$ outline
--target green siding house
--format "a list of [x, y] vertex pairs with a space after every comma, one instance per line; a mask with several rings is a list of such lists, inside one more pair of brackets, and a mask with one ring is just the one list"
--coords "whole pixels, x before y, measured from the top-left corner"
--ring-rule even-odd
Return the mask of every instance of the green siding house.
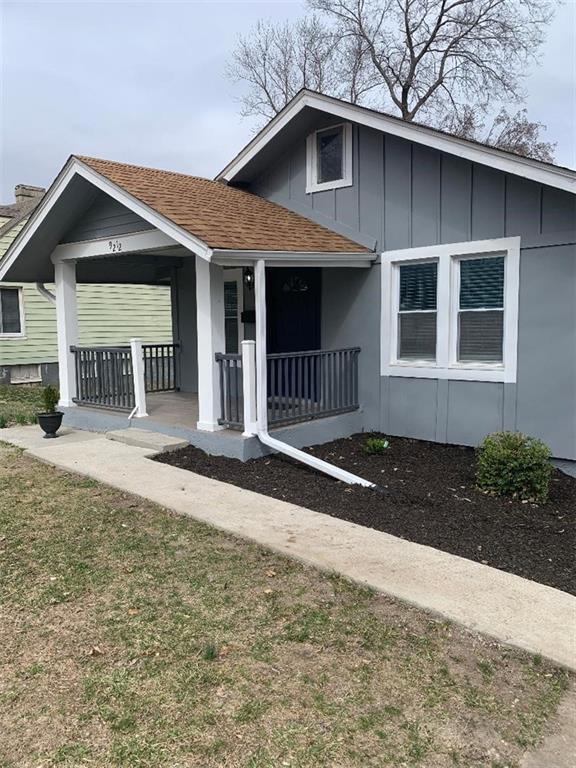
[[[172, 341], [170, 286], [101, 284], [78, 285], [78, 308], [80, 344], [90, 346], [126, 345], [130, 338], [140, 338], [146, 343], [168, 343]], [[55, 305], [32, 283], [0, 283], [0, 384], [41, 382], [55, 384], [58, 380], [56, 318]], [[0, 206], [0, 258], [4, 255], [43, 196], [44, 190], [36, 187], [17, 185], [15, 192], [16, 203]], [[53, 285], [46, 284], [46, 290], [53, 292]]]

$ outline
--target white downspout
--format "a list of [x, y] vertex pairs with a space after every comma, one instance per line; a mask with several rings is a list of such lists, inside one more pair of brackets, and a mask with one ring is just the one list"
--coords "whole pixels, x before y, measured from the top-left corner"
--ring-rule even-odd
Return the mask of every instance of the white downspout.
[[56, 304], [56, 298], [54, 294], [45, 287], [44, 283], [40, 282], [36, 282], [36, 288], [40, 295], [47, 300], [53, 304]]
[[257, 410], [257, 435], [260, 441], [265, 445], [336, 479], [349, 484], [356, 484], [368, 487], [376, 487], [375, 484], [283, 442], [271, 437], [268, 432], [268, 414], [266, 328], [266, 297], [265, 274], [265, 259], [258, 259], [255, 266], [255, 298], [256, 320], [256, 388]]

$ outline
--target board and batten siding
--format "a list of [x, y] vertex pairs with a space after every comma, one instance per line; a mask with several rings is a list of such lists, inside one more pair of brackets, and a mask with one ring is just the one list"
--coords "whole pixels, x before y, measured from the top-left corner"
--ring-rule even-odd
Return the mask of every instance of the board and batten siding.
[[[77, 288], [80, 344], [90, 346], [105, 346], [127, 344], [130, 338], [137, 337], [148, 343], [171, 343], [172, 337], [170, 286], [123, 285], [115, 284], [80, 284]], [[23, 296], [25, 338], [0, 338], [0, 366], [51, 363], [57, 362], [56, 314], [54, 305], [39, 294], [34, 284], [23, 284]], [[0, 241], [0, 256], [4, 254], [26, 222], [22, 222], [6, 232]], [[1, 283], [6, 286], [21, 285], [12, 283]], [[46, 285], [50, 290], [54, 292], [54, 286]]]
[[[350, 187], [306, 194], [306, 136], [278, 157], [277, 162], [251, 184], [250, 190], [363, 242], [375, 242], [378, 251], [521, 235], [518, 360], [518, 375], [516, 384], [380, 376], [381, 270], [379, 263], [368, 270], [323, 269], [322, 319], [322, 345], [327, 348], [354, 345], [361, 346], [359, 376], [365, 429], [378, 429], [390, 434], [458, 444], [477, 445], [486, 434], [500, 429], [517, 429], [545, 439], [556, 457], [576, 460], [576, 209], [576, 196], [361, 126], [353, 125], [353, 183]], [[339, 122], [332, 117], [320, 117], [317, 128]]]
[[73, 226], [62, 239], [61, 243], [81, 242], [106, 237], [117, 237], [125, 234], [153, 229], [151, 224], [112, 198], [101, 192], [96, 197], [86, 212]]

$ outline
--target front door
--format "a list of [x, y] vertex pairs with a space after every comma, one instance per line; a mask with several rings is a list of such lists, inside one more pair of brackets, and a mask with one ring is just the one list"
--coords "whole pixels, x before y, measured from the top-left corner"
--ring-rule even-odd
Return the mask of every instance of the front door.
[[292, 352], [321, 349], [321, 270], [317, 268], [267, 268], [266, 274], [267, 332], [267, 353]]

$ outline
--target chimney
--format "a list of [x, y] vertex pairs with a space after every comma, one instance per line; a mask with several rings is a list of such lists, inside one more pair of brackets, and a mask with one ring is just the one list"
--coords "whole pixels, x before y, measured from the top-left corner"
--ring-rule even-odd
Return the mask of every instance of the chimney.
[[22, 184], [16, 185], [14, 193], [16, 202], [19, 203], [27, 202], [36, 198], [42, 197], [46, 192], [45, 188]]

